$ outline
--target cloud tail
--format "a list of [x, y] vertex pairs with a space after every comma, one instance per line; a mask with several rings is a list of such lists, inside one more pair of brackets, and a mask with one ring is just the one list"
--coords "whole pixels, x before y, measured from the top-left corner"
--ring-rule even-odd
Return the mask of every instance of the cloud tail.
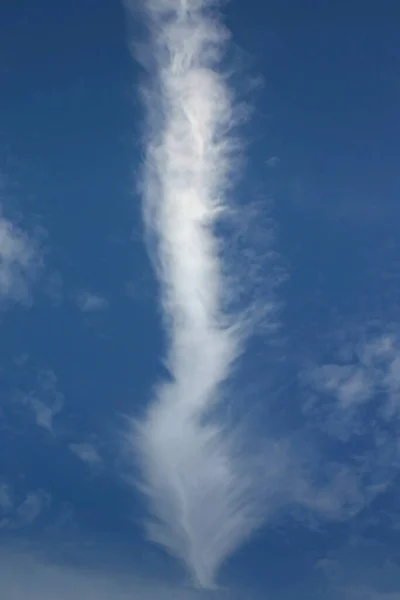
[[234, 121], [233, 96], [218, 66], [228, 33], [219, 23], [209, 2], [194, 0], [153, 0], [146, 3], [151, 33], [151, 52], [155, 73], [145, 97], [149, 118], [146, 140], [146, 155], [143, 193], [145, 222], [152, 242], [157, 272], [161, 285], [163, 310], [168, 338], [167, 363], [171, 378], [159, 387], [147, 413], [140, 423], [135, 425], [135, 442], [138, 446], [143, 475], [143, 489], [149, 501], [154, 520], [149, 526], [149, 536], [185, 563], [197, 584], [203, 587], [212, 587], [217, 570], [223, 561], [249, 534], [257, 522], [255, 507], [250, 500], [251, 486], [235, 458], [233, 439], [222, 426], [211, 418], [211, 411], [222, 401], [221, 387], [229, 377], [233, 362], [241, 350], [242, 324], [225, 310], [228, 283], [224, 276], [222, 242], [215, 232], [219, 216], [228, 206], [229, 179], [233, 164], [231, 127]]

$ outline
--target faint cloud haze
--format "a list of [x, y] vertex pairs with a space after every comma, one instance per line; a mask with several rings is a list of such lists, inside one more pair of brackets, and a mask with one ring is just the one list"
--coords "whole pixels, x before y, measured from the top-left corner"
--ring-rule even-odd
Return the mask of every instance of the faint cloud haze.
[[102, 460], [99, 454], [96, 449], [91, 443], [87, 442], [80, 443], [73, 443], [69, 445], [70, 450], [79, 458], [84, 462], [90, 465], [95, 466], [101, 464]]
[[43, 490], [33, 491], [22, 493], [18, 491], [12, 486], [3, 482], [0, 486], [0, 529], [18, 529], [24, 526], [32, 524], [36, 519], [51, 503], [51, 496]]
[[79, 308], [84, 312], [88, 312], [99, 311], [103, 310], [107, 308], [109, 304], [107, 299], [99, 294], [95, 294], [90, 292], [83, 292], [77, 295], [76, 300]]
[[349, 356], [341, 359], [340, 363], [331, 363], [315, 367], [308, 374], [310, 380], [318, 391], [333, 399], [337, 402], [337, 408], [349, 412], [375, 400], [379, 396], [380, 403], [377, 411], [382, 418], [389, 419], [400, 416], [400, 339], [396, 333], [386, 333], [355, 343]]
[[279, 157], [275, 156], [272, 156], [266, 160], [266, 165], [271, 168], [277, 168], [281, 162]]
[[[198, 591], [161, 582], [149, 582], [139, 577], [111, 573], [90, 568], [60, 564], [54, 561], [45, 558], [38, 553], [14, 550], [9, 548], [5, 551], [0, 549], [0, 597], [7, 600], [62, 600], [194, 600], [199, 598]], [[220, 593], [214, 592], [212, 596], [200, 596], [206, 600], [236, 600], [237, 596], [225, 591]]]
[[31, 391], [23, 397], [23, 404], [33, 411], [37, 425], [53, 433], [53, 420], [56, 415], [61, 412], [64, 405], [64, 397], [62, 393], [57, 390], [57, 376], [50, 370], [43, 370], [38, 372], [36, 389]]
[[37, 246], [34, 241], [27, 236], [20, 228], [2, 215], [0, 210], [0, 302], [7, 301], [13, 301], [25, 304], [30, 302], [31, 294], [31, 286], [35, 280], [42, 266], [42, 259]]

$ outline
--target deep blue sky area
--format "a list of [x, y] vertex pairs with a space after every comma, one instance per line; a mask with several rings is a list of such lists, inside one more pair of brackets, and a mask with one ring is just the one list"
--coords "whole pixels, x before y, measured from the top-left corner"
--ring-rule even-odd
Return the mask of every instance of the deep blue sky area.
[[[259, 531], [225, 563], [218, 579], [241, 598], [303, 600], [400, 600], [400, 450], [397, 439], [400, 416], [400, 168], [400, 4], [389, 0], [232, 0], [220, 8], [232, 36], [225, 61], [236, 96], [253, 110], [239, 132], [246, 146], [244, 171], [232, 194], [244, 211], [258, 210], [247, 230], [252, 250], [238, 252], [247, 276], [256, 273], [252, 294], [260, 305], [267, 297], [271, 273], [284, 272], [284, 281], [273, 291], [280, 304], [279, 329], [270, 335], [263, 317], [243, 357], [238, 377], [238, 413], [254, 414], [255, 439], [284, 437], [303, 459], [291, 481], [301, 476], [289, 501], [279, 489], [273, 515]], [[27, 546], [61, 564], [93, 564], [113, 573], [133, 570], [174, 581], [184, 577], [177, 563], [145, 539], [143, 524], [147, 514], [142, 498], [125, 479], [134, 472], [119, 443], [126, 413], [139, 416], [151, 397], [154, 385], [165, 375], [163, 334], [158, 285], [145, 247], [138, 184], [144, 150], [141, 139], [145, 112], [138, 90], [146, 74], [129, 53], [129, 34], [143, 40], [145, 31], [138, 12], [129, 24], [119, 0], [4, 0], [0, 7], [0, 215], [26, 236], [32, 252], [24, 264], [7, 262], [3, 228], [0, 232], [0, 536], [0, 548]]]

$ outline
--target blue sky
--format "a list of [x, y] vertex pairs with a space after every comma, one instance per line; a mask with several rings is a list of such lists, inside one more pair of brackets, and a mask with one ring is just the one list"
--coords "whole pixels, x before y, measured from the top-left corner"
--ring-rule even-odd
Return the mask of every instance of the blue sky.
[[[230, 209], [218, 235], [223, 248], [221, 262], [229, 278], [220, 282], [229, 297], [225, 313], [247, 331], [240, 349], [217, 328], [199, 326], [209, 315], [196, 308], [197, 284], [205, 305], [213, 306], [214, 254], [195, 264], [197, 279], [176, 276], [186, 255], [196, 260], [196, 248], [173, 245], [183, 238], [185, 213], [175, 213], [172, 226], [162, 211], [170, 181], [151, 151], [151, 126], [158, 126], [149, 106], [161, 77], [156, 63], [166, 58], [145, 28], [146, 16], [113, 0], [72, 0], [65, 4], [41, 0], [36, 2], [4, 3], [0, 9], [0, 75], [3, 93], [0, 99], [0, 315], [2, 330], [0, 357], [0, 591], [6, 600], [61, 598], [230, 598], [396, 600], [400, 599], [399, 512], [400, 333], [399, 328], [400, 273], [398, 149], [400, 84], [399, 10], [395, 2], [359, 2], [233, 0], [217, 9], [231, 36], [214, 73], [230, 73], [221, 83], [234, 94], [220, 118], [227, 126], [230, 101], [243, 117], [234, 129], [240, 159], [222, 182], [219, 149], [203, 171], [216, 178]], [[147, 523], [153, 501], [161, 510], [171, 487], [154, 476], [173, 452], [163, 437], [165, 421], [146, 420], [148, 406], [164, 405], [162, 381], [176, 382], [172, 396], [187, 384], [190, 391], [203, 382], [218, 391], [216, 446], [203, 445], [206, 424], [192, 430], [175, 425], [183, 414], [172, 413], [168, 436], [177, 441], [177, 457], [189, 456], [185, 474], [210, 486], [206, 515], [224, 495], [216, 458], [221, 450], [233, 475], [225, 489], [238, 491], [249, 474], [250, 488], [241, 498], [250, 512], [227, 505], [238, 523], [262, 509], [264, 524], [240, 535], [214, 572], [219, 591], [192, 591], [188, 573], [199, 577], [202, 561], [170, 558], [172, 542], [157, 544], [148, 540]], [[154, 160], [162, 192], [146, 234], [141, 205], [151, 202], [150, 183], [157, 179], [150, 169], [143, 180], [143, 164], [149, 156]], [[186, 331], [169, 325], [180, 311], [189, 319], [190, 338], [181, 356], [179, 341]], [[140, 418], [143, 426], [139, 453], [126, 417]], [[204, 510], [189, 493], [187, 499], [196, 532]], [[218, 518], [227, 540], [233, 528], [226, 511]], [[192, 100], [208, 102], [206, 79]], [[224, 365], [230, 352], [239, 352], [226, 379]], [[176, 158], [161, 135], [162, 149], [173, 167]], [[134, 485], [143, 476], [151, 492], [142, 495]], [[173, 112], [165, 111], [165, 131], [173, 131]], [[177, 530], [167, 509], [168, 541]], [[201, 535], [187, 534], [195, 548]], [[146, 83], [151, 95], [144, 100], [142, 90]], [[137, 455], [149, 458], [144, 468]], [[155, 254], [163, 268], [154, 269]]]

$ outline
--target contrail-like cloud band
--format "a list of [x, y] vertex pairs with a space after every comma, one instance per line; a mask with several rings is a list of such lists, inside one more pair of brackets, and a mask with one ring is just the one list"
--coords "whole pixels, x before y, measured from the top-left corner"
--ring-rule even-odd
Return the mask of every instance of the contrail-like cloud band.
[[151, 34], [151, 54], [155, 61], [156, 73], [146, 96], [149, 116], [143, 197], [145, 221], [154, 243], [157, 269], [162, 291], [164, 314], [169, 343], [167, 361], [171, 380], [161, 385], [145, 417], [135, 428], [144, 480], [143, 489], [149, 500], [154, 520], [149, 527], [150, 536], [185, 563], [197, 584], [204, 587], [212, 587], [217, 569], [225, 559], [249, 534], [257, 523], [256, 512], [250, 498], [250, 485], [234, 458], [232, 441], [221, 426], [214, 422], [210, 414], [221, 399], [221, 385], [229, 376], [233, 361], [241, 350], [241, 323], [225, 312], [227, 283], [223, 275], [221, 240], [214, 234], [219, 212], [226, 207], [232, 159], [233, 139], [230, 132], [234, 119], [232, 95], [217, 65], [228, 34], [219, 23], [210, 2], [195, 0], [150, 0], [146, 5]]

